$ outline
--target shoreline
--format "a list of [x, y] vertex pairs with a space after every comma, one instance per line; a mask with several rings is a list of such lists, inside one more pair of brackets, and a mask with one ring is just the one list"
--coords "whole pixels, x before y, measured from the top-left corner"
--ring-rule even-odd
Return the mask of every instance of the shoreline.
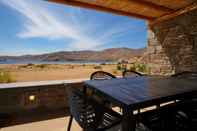
[[0, 61], [0, 65], [14, 65], [29, 64], [116, 64], [119, 62], [115, 61], [10, 61], [6, 62], [6, 61], [4, 62]]

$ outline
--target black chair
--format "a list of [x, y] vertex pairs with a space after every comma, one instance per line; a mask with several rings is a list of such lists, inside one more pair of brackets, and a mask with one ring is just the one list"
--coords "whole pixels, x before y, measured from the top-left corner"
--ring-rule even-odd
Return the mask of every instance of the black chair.
[[[184, 125], [184, 127], [187, 127], [187, 130], [194, 131], [196, 131], [197, 129], [197, 97], [193, 97], [195, 98], [187, 99], [180, 100], [183, 104], [184, 102], [184, 107], [178, 111], [177, 112], [176, 116], [178, 117], [176, 118], [181, 118], [182, 122], [182, 123], [178, 125]], [[185, 71], [183, 72], [177, 73], [173, 75], [171, 76], [175, 78], [193, 79], [197, 79], [197, 72]]]
[[[150, 129], [153, 131], [157, 131], [160, 130], [164, 131], [168, 130], [179, 131], [196, 131], [197, 129], [197, 100], [195, 99], [189, 99], [184, 100], [180, 100], [177, 102], [161, 107], [160, 107], [155, 110], [154, 110], [139, 114], [140, 121]], [[197, 73], [195, 72], [190, 72], [186, 71], [184, 72], [183, 72], [172, 75], [172, 77], [177, 78], [183, 78], [190, 79], [197, 78]]]
[[107, 72], [103, 71], [97, 71], [93, 73], [92, 73], [90, 77], [91, 80], [103, 80], [116, 78], [117, 77]]
[[[144, 75], [140, 73], [132, 70], [125, 70], [124, 72], [123, 70], [122, 77], [124, 78], [126, 78], [139, 77]], [[140, 111], [140, 110], [141, 109], [137, 110], [137, 113], [141, 112]]]
[[82, 92], [78, 90], [74, 91], [69, 91], [69, 100], [70, 112], [71, 114], [68, 126], [67, 131], [70, 131], [73, 118], [74, 118], [84, 131], [103, 131], [111, 128], [121, 123], [121, 115], [115, 112], [110, 109], [105, 107], [103, 103], [100, 103], [93, 99], [87, 98], [87, 96], [84, 96]]
[[1, 129], [1, 128], [5, 127], [8, 123], [9, 124], [10, 119], [12, 118], [11, 115], [12, 114], [6, 114], [0, 113], [0, 131]]
[[[92, 73], [90, 77], [90, 80], [105, 80], [114, 79], [117, 77], [112, 74], [104, 71], [95, 71], [97, 72]], [[109, 101], [102, 99], [102, 97], [100, 97], [99, 92], [98, 92], [94, 90], [93, 92], [92, 90], [92, 95], [96, 95], [94, 96], [99, 97], [98, 99], [102, 101], [104, 101], [102, 102], [106, 104], [105, 105], [109, 107], [109, 108], [113, 106], [112, 105]]]
[[[115, 76], [107, 72], [101, 71], [97, 71], [93, 73], [92, 74], [90, 78], [92, 80], [101, 80], [112, 79], [116, 78]], [[142, 76], [143, 75], [139, 73], [134, 71], [126, 70], [123, 72], [123, 77], [125, 78], [133, 76], [132, 77]], [[146, 127], [141, 123], [141, 124], [137, 122], [136, 129], [136, 131], [148, 131], [150, 130]], [[110, 102], [109, 102], [105, 100], [103, 100], [103, 104], [104, 102], [105, 104], [108, 108], [111, 108]], [[122, 112], [122, 110], [120, 107], [120, 112]], [[97, 94], [97, 97], [98, 95], [95, 91], [95, 94]], [[137, 111], [140, 112], [140, 111], [141, 110]]]
[[[197, 129], [197, 100], [195, 99], [187, 99], [185, 100], [180, 100], [178, 101], [162, 107], [157, 108], [156, 110], [148, 111], [144, 113], [139, 114], [140, 121], [150, 129], [153, 131], [157, 131], [160, 130], [165, 131], [169, 130], [178, 131], [196, 131]], [[197, 78], [197, 72], [190, 72], [187, 71], [183, 72], [172, 75], [172, 77], [177, 78], [183, 78], [190, 79]]]
[[144, 76], [140, 73], [132, 70], [125, 70], [125, 72], [124, 70], [122, 74], [123, 78], [135, 77]]
[[161, 107], [158, 109], [145, 112], [138, 115], [138, 121], [142, 123], [152, 131], [171, 131], [191, 131], [191, 129], [189, 125], [188, 126], [189, 120], [184, 118], [186, 117], [182, 115], [180, 115], [176, 112], [185, 107], [185, 103], [181, 102], [177, 102], [179, 103], [174, 103]]
[[[72, 91], [69, 88], [69, 100], [70, 112], [71, 114], [68, 126], [67, 131], [70, 131], [73, 119], [73, 117], [84, 131], [105, 131], [110, 129], [112, 131], [121, 131], [120, 124], [121, 124], [122, 116], [118, 113], [105, 106], [105, 104], [103, 103], [101, 103], [93, 99], [83, 95], [83, 94], [80, 90], [76, 90]], [[136, 126], [136, 131], [150, 131], [148, 128], [141, 123]]]
[[172, 75], [170, 76], [174, 78], [187, 79], [197, 79], [197, 72], [188, 71], [184, 71], [182, 72], [180, 72]]
[[179, 78], [190, 78], [188, 79], [192, 78], [190, 79], [194, 78], [197, 78], [197, 72], [187, 71], [182, 71], [184, 72], [180, 72], [172, 75], [172, 77]]
[[[137, 116], [141, 116], [138, 118], [140, 118], [138, 122], [138, 124], [141, 123], [150, 129], [150, 130], [155, 131], [163, 129], [165, 129], [165, 124], [164, 126], [165, 119], [164, 119], [166, 115], [164, 115], [164, 113], [163, 109], [159, 107], [161, 106], [158, 104], [159, 105], [155, 105], [157, 106], [157, 110], [148, 111], [144, 113], [141, 113], [139, 108], [137, 111]], [[125, 70], [123, 73], [123, 78], [127, 78], [138, 77], [144, 76], [144, 75], [138, 72], [131, 70]], [[160, 112], [162, 112], [163, 110], [163, 113]]]

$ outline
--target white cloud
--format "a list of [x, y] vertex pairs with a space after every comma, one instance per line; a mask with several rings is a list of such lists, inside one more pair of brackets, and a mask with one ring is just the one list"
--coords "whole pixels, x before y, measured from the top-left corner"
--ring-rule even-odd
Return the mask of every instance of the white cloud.
[[25, 17], [24, 22], [24, 29], [17, 35], [22, 38], [42, 37], [46, 37], [50, 39], [53, 39], [65, 37], [76, 39], [77, 33], [74, 29], [74, 28], [65, 23], [66, 24], [64, 24], [55, 17], [50, 11], [45, 8], [41, 6], [38, 5], [37, 6], [35, 0], [34, 2], [25, 0], [3, 0], [4, 3], [10, 7], [14, 9]]
[[52, 40], [59, 39], [69, 39], [73, 42], [67, 43], [69, 48], [72, 50], [78, 50], [95, 49], [102, 48], [102, 46], [106, 44], [110, 41], [112, 37], [117, 37], [124, 34], [124, 32], [128, 31], [130, 29], [127, 27], [115, 27], [107, 29], [103, 32], [98, 32], [97, 35], [94, 35], [94, 32], [97, 32], [99, 28], [99, 24], [96, 24], [96, 21], [92, 21], [88, 18], [83, 18], [86, 17], [80, 9], [74, 9], [76, 10], [71, 9], [67, 12], [65, 12], [69, 15], [64, 15], [65, 18], [60, 18], [57, 13], [66, 13], [64, 12], [56, 12], [47, 6], [45, 6], [49, 3], [43, 1], [37, 0], [2, 0], [3, 3], [9, 7], [13, 9], [22, 15], [23, 28], [21, 30], [17, 35], [18, 37], [23, 38], [44, 38]]

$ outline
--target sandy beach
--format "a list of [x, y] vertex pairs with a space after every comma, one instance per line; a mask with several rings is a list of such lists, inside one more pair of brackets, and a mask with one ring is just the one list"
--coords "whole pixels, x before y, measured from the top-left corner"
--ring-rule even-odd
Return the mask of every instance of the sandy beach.
[[72, 79], [89, 78], [91, 74], [92, 73], [96, 71], [101, 70], [109, 72], [115, 75], [121, 75], [121, 72], [117, 70], [117, 65], [115, 64], [98, 65], [96, 64], [9, 64], [2, 64], [1, 66], [0, 64], [0, 69], [6, 71], [10, 73], [11, 77], [17, 82], [39, 81], [52, 80], [68, 80]]

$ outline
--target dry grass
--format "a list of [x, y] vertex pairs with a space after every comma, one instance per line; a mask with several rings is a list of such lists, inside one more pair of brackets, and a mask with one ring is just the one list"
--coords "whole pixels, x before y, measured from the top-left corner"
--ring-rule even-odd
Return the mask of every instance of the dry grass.
[[[117, 65], [93, 65], [82, 65], [84, 64], [79, 65], [75, 64], [71, 65], [67, 64], [54, 64], [38, 65], [34, 64], [28, 65], [21, 65], [17, 64], [15, 65], [0, 65], [0, 69], [5, 70], [3, 71], [8, 71], [10, 72], [17, 82], [35, 81], [54, 80], [64, 80], [85, 78], [89, 78], [91, 74], [92, 73], [96, 71], [101, 70], [109, 72], [115, 75], [121, 75], [121, 71], [117, 71]], [[94, 68], [98, 66], [100, 67], [98, 68]]]
[[0, 72], [0, 83], [8, 83], [15, 82], [14, 78], [13, 77], [10, 72], [6, 71], [5, 71], [1, 69]]

